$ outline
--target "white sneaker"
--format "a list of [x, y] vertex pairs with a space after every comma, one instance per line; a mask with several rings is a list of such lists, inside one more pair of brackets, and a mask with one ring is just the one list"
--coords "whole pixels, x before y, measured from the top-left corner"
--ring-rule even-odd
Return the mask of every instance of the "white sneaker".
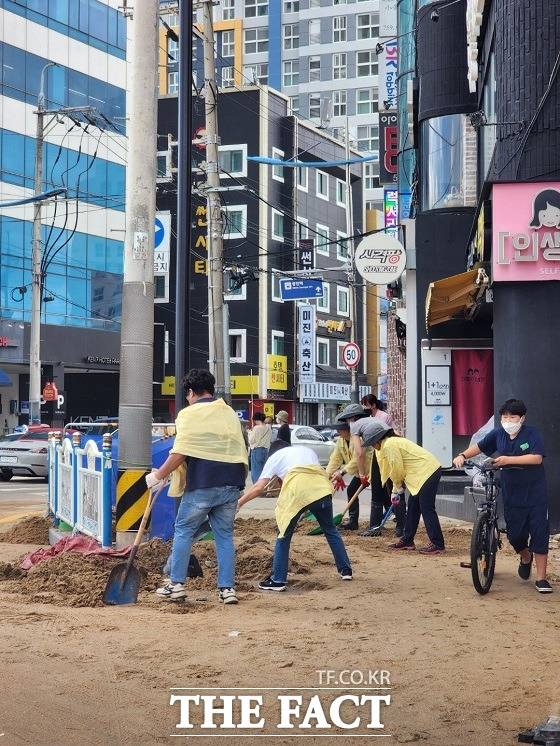
[[220, 590], [219, 594], [219, 598], [225, 605], [234, 604], [238, 604], [238, 599], [234, 588], [224, 588]]
[[345, 581], [352, 581], [353, 577], [351, 569], [350, 571], [347, 570], [340, 573], [339, 573], [342, 580]]
[[177, 600], [185, 598], [187, 594], [185, 586], [183, 583], [174, 583], [170, 581], [156, 590], [156, 594], [162, 598], [170, 600]]

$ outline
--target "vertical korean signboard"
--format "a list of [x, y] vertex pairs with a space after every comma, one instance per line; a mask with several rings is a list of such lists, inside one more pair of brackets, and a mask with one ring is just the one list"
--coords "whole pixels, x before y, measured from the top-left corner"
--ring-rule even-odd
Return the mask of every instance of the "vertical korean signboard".
[[397, 173], [398, 171], [397, 159], [398, 153], [398, 136], [397, 113], [379, 112], [379, 180], [381, 185], [391, 185], [396, 183], [398, 179]]
[[298, 357], [299, 361], [299, 383], [304, 384], [315, 383], [316, 377], [316, 358], [315, 354], [316, 344], [316, 310], [314, 305], [306, 304], [300, 304], [298, 308], [299, 318], [298, 341], [299, 353]]
[[385, 226], [388, 230], [385, 231], [386, 234], [398, 239], [398, 217], [399, 213], [398, 208], [398, 188], [384, 188], [384, 210]]
[[379, 105], [379, 111], [388, 110], [396, 111], [397, 107], [397, 86], [398, 64], [398, 43], [396, 39], [380, 39], [383, 48], [378, 57]]

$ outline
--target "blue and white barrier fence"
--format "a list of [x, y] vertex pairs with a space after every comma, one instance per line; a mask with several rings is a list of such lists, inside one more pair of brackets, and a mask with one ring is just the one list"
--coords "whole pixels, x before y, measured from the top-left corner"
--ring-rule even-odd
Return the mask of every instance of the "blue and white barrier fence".
[[49, 511], [57, 519], [69, 525], [74, 531], [93, 537], [105, 547], [112, 547], [112, 499], [113, 483], [112, 474], [111, 435], [104, 435], [101, 452], [94, 440], [88, 440], [82, 448], [79, 432], [74, 434], [72, 440], [67, 437], [63, 439], [61, 433], [49, 433], [48, 466], [49, 480], [48, 491]]

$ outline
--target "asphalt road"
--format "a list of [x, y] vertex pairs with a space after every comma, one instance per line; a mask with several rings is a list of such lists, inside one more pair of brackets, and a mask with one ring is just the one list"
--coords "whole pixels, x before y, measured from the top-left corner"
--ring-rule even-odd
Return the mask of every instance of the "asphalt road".
[[43, 478], [37, 479], [22, 477], [15, 477], [9, 482], [0, 482], [0, 531], [6, 530], [19, 519], [31, 514], [39, 514], [45, 511], [47, 500], [47, 485]]

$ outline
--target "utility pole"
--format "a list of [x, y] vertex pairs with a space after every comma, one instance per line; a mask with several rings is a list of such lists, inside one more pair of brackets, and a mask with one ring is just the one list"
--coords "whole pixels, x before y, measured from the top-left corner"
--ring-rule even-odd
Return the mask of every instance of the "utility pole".
[[[134, 4], [133, 20], [129, 21], [132, 39], [131, 82], [128, 113], [130, 123], [126, 199], [126, 225], [121, 336], [119, 405], [119, 484], [117, 488], [117, 532], [137, 531], [146, 498], [144, 475], [152, 466], [153, 339], [154, 323], [154, 243], [157, 137], [157, 62], [159, 47], [159, 0], [143, 0]], [[129, 537], [120, 535], [121, 543], [128, 543]]]
[[176, 413], [185, 406], [185, 394], [182, 383], [189, 362], [188, 358], [190, 321], [189, 286], [190, 281], [192, 204], [192, 92], [193, 10], [191, 2], [183, 2], [180, 7], [179, 54], [179, 97], [178, 101], [179, 117], [178, 160], [177, 229], [176, 258], [176, 277], [175, 356], [175, 407]]
[[[38, 200], [34, 206], [32, 252], [32, 304], [30, 330], [29, 381], [29, 420], [30, 424], [40, 423], [41, 417], [40, 409], [41, 391], [41, 358], [40, 349], [41, 305], [43, 282], [41, 267], [41, 233], [42, 201]], [[42, 67], [40, 82], [40, 87], [37, 105], [36, 142], [34, 184], [34, 192], [36, 196], [42, 193], [45, 102], [45, 74], [49, 67], [57, 65], [51, 62]]]
[[[350, 341], [356, 344], [357, 306], [357, 297], [355, 279], [355, 265], [354, 256], [355, 250], [353, 238], [349, 238], [347, 242], [348, 256], [348, 276], [350, 295], [349, 307], [351, 329], [350, 327]], [[346, 137], [345, 158], [347, 162], [345, 167], [346, 215], [346, 232], [348, 237], [352, 237], [354, 233], [353, 222], [353, 204], [351, 186], [351, 174], [349, 161], [350, 159], [350, 140], [349, 121], [347, 116], [346, 121]], [[358, 372], [358, 366], [351, 368], [351, 403], [359, 403]]]
[[214, 36], [212, 10], [213, 0], [203, 0], [203, 33], [205, 93], [206, 141], [207, 184], [208, 193], [207, 204], [208, 296], [209, 346], [209, 357], [210, 369], [216, 379], [216, 396], [223, 396], [230, 393], [225, 391], [223, 306], [224, 302], [223, 279], [223, 226], [219, 188], [219, 157], [218, 148], [220, 140], [218, 134], [218, 91], [216, 80], [214, 49]]

